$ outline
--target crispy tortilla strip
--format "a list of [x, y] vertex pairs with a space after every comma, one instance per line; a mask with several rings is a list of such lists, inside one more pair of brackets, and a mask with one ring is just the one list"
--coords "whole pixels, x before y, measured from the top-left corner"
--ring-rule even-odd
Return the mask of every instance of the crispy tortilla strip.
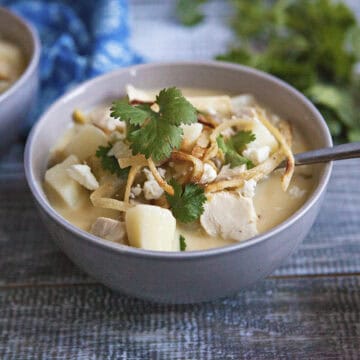
[[129, 172], [125, 189], [124, 199], [124, 203], [128, 204], [129, 202], [131, 190], [131, 188], [134, 182], [136, 176], [138, 172], [142, 167], [142, 165], [132, 165]]
[[251, 120], [248, 120], [236, 118], [228, 121], [226, 121], [217, 126], [213, 131], [210, 136], [210, 146], [206, 152], [204, 156], [204, 161], [205, 161], [209, 160], [217, 155], [219, 148], [218, 150], [217, 138], [223, 131], [229, 128], [237, 126], [247, 126], [251, 125]]
[[194, 183], [198, 183], [200, 180], [202, 176], [204, 169], [203, 162], [197, 158], [189, 154], [183, 152], [177, 151], [173, 151], [171, 155], [172, 160], [177, 160], [191, 162], [193, 165], [193, 171], [192, 176], [190, 181]]
[[[257, 114], [259, 119], [262, 123], [272, 134], [280, 144], [285, 155], [287, 160], [287, 165], [284, 173], [281, 180], [282, 186], [283, 191], [287, 191], [288, 188], [295, 169], [295, 162], [291, 147], [291, 132], [288, 128], [286, 131], [283, 122], [283, 130], [286, 134], [287, 139], [285, 137], [275, 126], [271, 124], [271, 122], [267, 119], [265, 114], [263, 110], [257, 108]], [[290, 141], [288, 144], [287, 140]]]
[[117, 210], [119, 211], [126, 212], [131, 206], [130, 204], [126, 204], [125, 202], [114, 199], [110, 197], [116, 192], [117, 185], [113, 182], [108, 182], [101, 186], [90, 195], [90, 199], [94, 207], [98, 207]]
[[275, 170], [284, 159], [286, 157], [280, 149], [279, 151], [275, 152], [271, 157], [259, 165], [255, 167], [240, 174], [232, 179], [226, 180], [221, 180], [210, 184], [206, 186], [205, 191], [207, 193], [218, 192], [226, 189], [243, 187], [244, 181], [252, 179], [258, 182], [260, 180]]
[[171, 195], [174, 195], [174, 191], [173, 187], [168, 184], [161, 176], [158, 171], [152, 159], [150, 158], [147, 160], [149, 168], [153, 175], [155, 179], [158, 183], [161, 188], [167, 193]]
[[213, 129], [214, 128], [219, 124], [219, 122], [212, 118], [212, 116], [208, 114], [200, 113], [198, 115], [198, 122]]
[[147, 161], [144, 155], [139, 154], [139, 155], [132, 156], [130, 157], [118, 158], [118, 162], [121, 169], [132, 166], [147, 166]]
[[202, 159], [205, 153], [210, 141], [210, 134], [212, 130], [211, 128], [206, 127], [202, 132], [198, 139], [197, 140], [191, 152], [191, 155], [199, 159]]

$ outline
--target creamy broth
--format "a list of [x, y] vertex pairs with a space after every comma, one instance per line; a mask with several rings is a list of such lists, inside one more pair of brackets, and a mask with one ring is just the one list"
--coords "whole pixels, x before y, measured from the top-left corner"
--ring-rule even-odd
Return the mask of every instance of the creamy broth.
[[[265, 232], [284, 221], [288, 218], [302, 206], [312, 192], [317, 181], [315, 166], [303, 166], [296, 169], [289, 188], [287, 192], [284, 192], [281, 187], [281, 171], [275, 171], [266, 178], [258, 183], [256, 187], [256, 193], [254, 197], [254, 206], [258, 217], [257, 226], [259, 233]], [[123, 219], [125, 216], [117, 211], [99, 208], [95, 208], [91, 203], [88, 197], [78, 209], [72, 209], [66, 206], [56, 194], [47, 186], [43, 186], [51, 204], [63, 217], [74, 225], [88, 232], [92, 224], [99, 216], [115, 219]], [[177, 236], [181, 234], [186, 237], [187, 250], [200, 250], [224, 246], [235, 242], [234, 241], [213, 237], [207, 234], [202, 228], [199, 223], [195, 223], [188, 225], [180, 224], [177, 222]], [[293, 142], [292, 149], [294, 153], [306, 151], [309, 147], [299, 129], [293, 128]], [[184, 96], [200, 96], [219, 95], [219, 91], [212, 91], [200, 89], [182, 89]], [[54, 155], [49, 163], [54, 164], [54, 156], [57, 162], [63, 159], [62, 153]]]
[[2, 39], [0, 35], [0, 94], [5, 91], [20, 77], [24, 70], [26, 66], [23, 54], [17, 45], [3, 39]]

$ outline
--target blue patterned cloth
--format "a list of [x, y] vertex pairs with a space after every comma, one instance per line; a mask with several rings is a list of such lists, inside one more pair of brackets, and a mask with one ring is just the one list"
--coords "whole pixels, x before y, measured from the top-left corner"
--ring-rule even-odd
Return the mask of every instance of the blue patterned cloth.
[[37, 28], [41, 39], [42, 47], [41, 65], [40, 69], [41, 83], [39, 103], [31, 117], [30, 122], [33, 123], [47, 106], [67, 90], [85, 79], [98, 75], [117, 68], [141, 62], [141, 57], [132, 51], [129, 45], [128, 7], [126, 0], [56, 0], [52, 1], [42, 0], [0, 0], [0, 5], [8, 7], [15, 12], [23, 16]]

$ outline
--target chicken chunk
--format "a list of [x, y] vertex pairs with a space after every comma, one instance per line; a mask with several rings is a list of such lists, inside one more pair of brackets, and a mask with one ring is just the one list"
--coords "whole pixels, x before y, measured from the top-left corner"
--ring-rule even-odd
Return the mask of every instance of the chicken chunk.
[[110, 241], [121, 243], [125, 243], [126, 234], [126, 230], [125, 223], [123, 222], [108, 218], [100, 217], [92, 224], [90, 232], [94, 235]]
[[201, 184], [205, 184], [213, 182], [217, 177], [217, 173], [215, 169], [210, 165], [206, 163], [204, 165], [204, 170], [201, 178], [199, 182]]
[[252, 199], [236, 193], [220, 192], [211, 196], [211, 197], [205, 205], [204, 213], [201, 215], [200, 222], [205, 231], [210, 235], [215, 237], [217, 236], [227, 240], [242, 241], [250, 238], [254, 236], [258, 233], [257, 228], [257, 217]]
[[224, 180], [228, 180], [246, 171], [246, 165], [242, 165], [232, 168], [231, 169], [229, 164], [227, 164], [222, 167], [216, 179], [217, 181]]
[[90, 190], [94, 190], [98, 189], [99, 185], [98, 181], [97, 180], [92, 172], [90, 167], [88, 165], [82, 164], [72, 164], [67, 170], [67, 172], [69, 176], [87, 189]]
[[91, 111], [89, 115], [90, 120], [92, 124], [100, 128], [106, 132], [111, 132], [117, 129], [118, 128], [123, 131], [125, 131], [126, 124], [124, 122], [114, 118], [109, 114], [111, 114], [110, 107], [98, 107]]
[[191, 149], [195, 144], [201, 133], [203, 129], [203, 125], [199, 123], [192, 123], [194, 124], [185, 125], [187, 124], [183, 124], [179, 127], [181, 127], [183, 131], [183, 135], [182, 148], [187, 149]]

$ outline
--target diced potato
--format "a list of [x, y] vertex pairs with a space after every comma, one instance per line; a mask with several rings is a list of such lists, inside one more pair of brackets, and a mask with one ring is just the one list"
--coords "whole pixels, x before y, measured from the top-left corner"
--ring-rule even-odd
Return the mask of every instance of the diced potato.
[[74, 154], [81, 162], [83, 161], [92, 155], [94, 155], [99, 146], [107, 146], [107, 138], [104, 132], [92, 125], [87, 124], [80, 127], [79, 131], [74, 135], [72, 139], [68, 144], [66, 148], [66, 155]]
[[75, 208], [82, 204], [84, 200], [88, 197], [88, 193], [79, 183], [74, 180], [68, 175], [67, 170], [70, 166], [79, 163], [79, 159], [75, 156], [71, 155], [62, 162], [54, 166], [46, 171], [45, 176], [45, 183], [58, 194], [65, 204], [71, 208]]
[[78, 126], [73, 126], [69, 128], [68, 128], [62, 136], [56, 141], [54, 146], [50, 149], [50, 155], [49, 164], [50, 166], [56, 163], [63, 161], [68, 155], [69, 154], [65, 154], [65, 150], [67, 146], [71, 140], [78, 130]]
[[19, 47], [9, 42], [0, 39], [0, 72], [8, 78], [12, 82], [16, 80], [20, 76], [24, 69], [25, 65], [24, 61], [24, 57]]
[[278, 143], [274, 136], [270, 133], [270, 132], [256, 117], [255, 119], [254, 117], [252, 126], [248, 129], [250, 130], [255, 134], [256, 138], [253, 142], [250, 142], [247, 146], [248, 149], [254, 149], [261, 148], [267, 146], [270, 148], [271, 153], [275, 151], [278, 147]]
[[235, 114], [240, 112], [247, 108], [257, 105], [256, 101], [253, 95], [249, 94], [242, 94], [244, 95], [239, 95], [231, 98], [231, 103], [233, 111]]
[[140, 204], [128, 210], [126, 214], [125, 220], [129, 243], [132, 246], [149, 250], [168, 251], [179, 251], [179, 239], [175, 237], [176, 221], [171, 212], [171, 211], [157, 206]]

